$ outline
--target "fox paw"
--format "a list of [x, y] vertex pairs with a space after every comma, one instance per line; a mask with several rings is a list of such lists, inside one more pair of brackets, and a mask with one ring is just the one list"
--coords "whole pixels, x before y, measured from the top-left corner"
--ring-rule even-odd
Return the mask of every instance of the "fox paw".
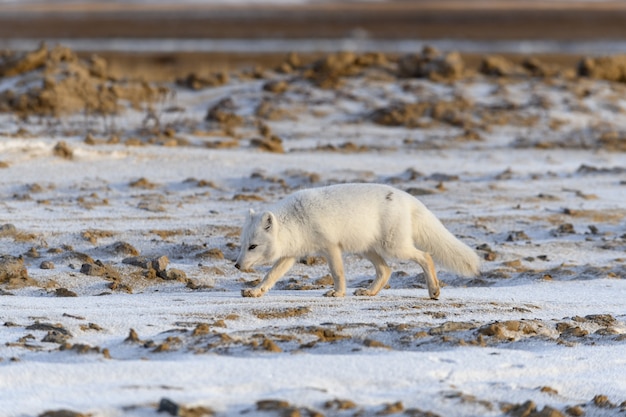
[[438, 300], [440, 294], [440, 290], [438, 287], [436, 290], [432, 291], [429, 290], [429, 294], [430, 298], [434, 300]]
[[340, 292], [333, 289], [334, 290], [330, 290], [323, 295], [326, 297], [344, 297], [345, 293], [344, 292]]
[[355, 290], [354, 295], [357, 296], [372, 296], [376, 295], [369, 290], [369, 289], [362, 288], [360, 289]]
[[254, 288], [250, 289], [242, 289], [241, 294], [244, 297], [261, 297], [264, 293], [262, 290]]

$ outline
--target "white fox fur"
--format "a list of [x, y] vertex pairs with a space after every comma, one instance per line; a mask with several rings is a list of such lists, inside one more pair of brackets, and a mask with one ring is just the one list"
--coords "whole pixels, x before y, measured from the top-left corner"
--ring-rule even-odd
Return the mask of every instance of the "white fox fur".
[[361, 254], [373, 263], [376, 270], [376, 278], [369, 288], [356, 290], [355, 295], [376, 295], [389, 279], [391, 271], [384, 258], [415, 260], [424, 271], [430, 297], [437, 300], [440, 290], [432, 258], [449, 270], [465, 276], [473, 276], [479, 273], [480, 260], [477, 254], [448, 231], [436, 217], [418, 200], [404, 191], [383, 184], [343, 184], [303, 190], [293, 193], [260, 215], [251, 210], [242, 230], [240, 252], [235, 265], [239, 269], [246, 270], [260, 263], [275, 263], [257, 287], [243, 290], [242, 295], [248, 297], [259, 297], [269, 290], [293, 265], [298, 258], [312, 254], [321, 254], [328, 261], [335, 287], [324, 295], [339, 297], [344, 296], [346, 289], [342, 258], [342, 252]]

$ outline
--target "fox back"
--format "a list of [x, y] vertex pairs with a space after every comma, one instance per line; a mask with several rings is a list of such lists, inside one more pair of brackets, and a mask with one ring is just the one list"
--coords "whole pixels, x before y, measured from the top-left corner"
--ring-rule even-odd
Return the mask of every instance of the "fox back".
[[243, 227], [241, 238], [241, 251], [236, 263], [245, 269], [259, 263], [273, 262], [284, 256], [301, 256], [322, 251], [332, 245], [339, 245], [344, 252], [363, 253], [373, 248], [391, 256], [396, 256], [390, 250], [399, 243], [411, 244], [411, 211], [419, 202], [409, 195], [392, 187], [376, 184], [342, 184], [304, 190], [293, 193], [261, 214], [251, 211]]

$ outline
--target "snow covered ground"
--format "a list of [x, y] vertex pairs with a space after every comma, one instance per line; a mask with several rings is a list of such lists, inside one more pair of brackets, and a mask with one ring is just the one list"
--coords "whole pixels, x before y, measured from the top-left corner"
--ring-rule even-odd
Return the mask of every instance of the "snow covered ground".
[[[626, 396], [626, 155], [623, 148], [626, 104], [621, 84], [566, 76], [543, 78], [524, 76], [497, 78], [479, 74], [443, 81], [395, 77], [393, 63], [380, 63], [330, 80], [294, 73], [233, 74], [223, 85], [193, 91], [179, 85], [169, 85], [171, 94], [149, 108], [128, 109], [111, 118], [81, 114], [57, 118], [8, 112], [0, 114], [0, 249], [5, 262], [23, 262], [28, 275], [0, 280], [0, 416], [37, 416], [47, 411], [67, 410], [95, 416], [155, 416], [179, 406], [179, 415], [385, 415], [494, 416], [517, 415], [624, 415]], [[443, 286], [440, 301], [429, 300], [418, 265], [395, 261], [390, 286], [374, 298], [329, 299], [321, 296], [331, 284], [325, 262], [316, 256], [301, 262], [263, 299], [244, 299], [239, 292], [261, 278], [266, 266], [248, 274], [233, 268], [240, 228], [249, 207], [257, 209], [297, 189], [347, 181], [384, 182], [408, 191], [422, 200], [448, 228], [485, 258], [480, 278], [462, 279], [442, 270], [438, 273]], [[366, 285], [374, 273], [370, 263], [346, 254], [346, 273], [350, 290]], [[27, 88], [31, 73], [2, 79], [0, 90]], [[428, 102], [426, 110], [409, 106]]]

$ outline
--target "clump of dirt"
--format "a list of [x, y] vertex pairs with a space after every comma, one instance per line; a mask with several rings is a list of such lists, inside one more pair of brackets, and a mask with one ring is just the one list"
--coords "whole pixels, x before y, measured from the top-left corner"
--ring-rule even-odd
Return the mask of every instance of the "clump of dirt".
[[86, 275], [93, 276], [103, 277], [110, 280], [115, 281], [121, 280], [121, 276], [119, 272], [115, 268], [110, 265], [106, 265], [99, 260], [97, 260], [93, 263], [84, 263], [81, 267], [80, 272]]
[[133, 188], [150, 189], [154, 189], [158, 187], [158, 185], [154, 183], [153, 183], [144, 177], [142, 177], [138, 179], [129, 183], [129, 186]]
[[224, 131], [231, 136], [234, 135], [234, 128], [243, 124], [244, 120], [242, 116], [236, 114], [236, 107], [234, 101], [230, 98], [225, 98], [210, 107], [205, 118], [206, 121], [210, 121], [217, 122]]
[[139, 267], [144, 269], [143, 276], [150, 279], [160, 278], [164, 280], [173, 281], [188, 282], [187, 276], [185, 272], [179, 269], [173, 268], [167, 268], [169, 264], [169, 258], [164, 255], [152, 259], [142, 256], [135, 256], [126, 258], [122, 260], [122, 263]]
[[255, 138], [250, 141], [252, 147], [255, 147], [259, 149], [267, 152], [280, 153], [285, 153], [282, 143], [282, 139], [277, 136], [273, 135], [268, 138]]
[[364, 70], [371, 67], [376, 67], [383, 68], [387, 66], [388, 61], [385, 55], [381, 53], [370, 53], [358, 54], [351, 52], [339, 52], [324, 56], [302, 71], [303, 78], [313, 81], [318, 87], [328, 89], [334, 89], [341, 85], [341, 77], [355, 76], [363, 73]]
[[309, 307], [295, 307], [282, 310], [272, 310], [274, 311], [261, 310], [254, 312], [257, 317], [264, 320], [269, 320], [285, 318], [297, 317], [302, 316], [307, 314], [311, 311]]
[[471, 102], [460, 97], [459, 99], [451, 101], [442, 100], [434, 101], [427, 101], [415, 103], [404, 103], [400, 102], [391, 104], [390, 106], [377, 109], [370, 116], [371, 120], [378, 124], [386, 126], [404, 126], [412, 128], [424, 127], [425, 123], [429, 123], [425, 118], [437, 121], [459, 127], [469, 128], [473, 127], [473, 123], [468, 116], [468, 112], [474, 108]]
[[533, 401], [529, 400], [522, 404], [513, 404], [502, 407], [506, 414], [512, 417], [566, 417], [563, 413], [556, 409], [549, 406], [544, 406], [541, 411], [537, 410], [536, 404]]
[[195, 73], [189, 73], [186, 77], [177, 79], [176, 81], [177, 85], [182, 86], [188, 88], [192, 90], [200, 90], [206, 88], [217, 87], [225, 84], [229, 82], [229, 77], [228, 73], [222, 71], [222, 72], [213, 73], [206, 76], [200, 76]]
[[194, 256], [197, 258], [204, 258], [217, 259], [219, 260], [224, 259], [224, 255], [222, 251], [218, 248], [212, 248], [205, 251], [199, 253]]
[[129, 243], [121, 241], [119, 241], [105, 247], [104, 249], [105, 251], [119, 255], [137, 256], [139, 255], [139, 251]]
[[542, 149], [597, 149], [601, 149], [613, 152], [626, 152], [626, 132], [610, 128], [608, 129], [596, 126], [579, 130], [575, 129], [565, 137], [558, 137], [557, 139], [548, 141], [541, 139], [532, 139], [520, 137], [513, 142], [513, 145], [518, 148], [527, 148], [532, 147]]
[[55, 410], [47, 411], [42, 413], [37, 417], [88, 417], [92, 415], [90, 414], [81, 413], [70, 410], [65, 409], [61, 409], [59, 410]]
[[59, 288], [55, 290], [55, 296], [58, 297], [77, 297], [77, 294], [74, 292], [65, 288]]
[[485, 56], [482, 60], [479, 71], [483, 74], [492, 76], [507, 77], [524, 75], [524, 71], [518, 66], [504, 57], [496, 55]]
[[626, 55], [614, 55], [612, 56], [607, 56], [594, 58], [588, 57], [581, 60], [578, 65], [578, 74], [589, 78], [620, 82], [626, 82]]
[[26, 85], [0, 92], [0, 111], [13, 111], [24, 117], [30, 115], [59, 116], [77, 113], [82, 111], [93, 114], [116, 114], [124, 107], [123, 102], [128, 102], [137, 109], [142, 103], [154, 102], [168, 92], [166, 88], [151, 85], [146, 82], [118, 80], [109, 73], [106, 61], [95, 56], [88, 60], [82, 60], [70, 49], [59, 45], [52, 48], [43, 43], [37, 50], [25, 53], [9, 53], [0, 58], [0, 76], [11, 77], [26, 74], [30, 75]]
[[333, 400], [329, 400], [324, 403], [324, 408], [328, 410], [349, 410], [353, 409], [357, 407], [356, 403], [350, 400], [342, 399], [335, 399]]
[[398, 76], [402, 78], [428, 78], [434, 81], [453, 80], [463, 77], [465, 66], [460, 54], [454, 51], [449, 53], [444, 54], [430, 46], [425, 46], [420, 54], [409, 54], [402, 57], [398, 60]]
[[54, 146], [53, 150], [53, 154], [58, 157], [70, 160], [74, 159], [73, 158], [73, 151], [65, 141], [60, 141]]
[[6, 284], [8, 288], [13, 289], [36, 285], [36, 282], [28, 276], [28, 272], [24, 264], [24, 260], [20, 257], [16, 257], [9, 255], [0, 255], [0, 284]]
[[86, 240], [93, 244], [97, 243], [98, 239], [103, 238], [107, 238], [111, 237], [115, 234], [114, 233], [109, 231], [90, 229], [92, 230], [87, 230], [82, 233], [82, 237]]

